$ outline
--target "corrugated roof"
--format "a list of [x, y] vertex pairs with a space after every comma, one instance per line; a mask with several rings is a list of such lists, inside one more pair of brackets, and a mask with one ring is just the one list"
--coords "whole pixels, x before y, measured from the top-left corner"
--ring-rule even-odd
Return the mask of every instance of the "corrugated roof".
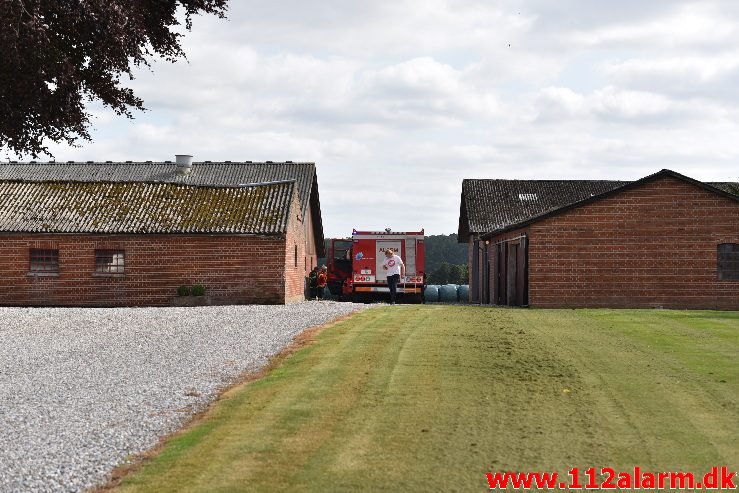
[[290, 212], [290, 206], [296, 186], [294, 181], [289, 181], [241, 187], [198, 186], [166, 183], [140, 182], [10, 181], [3, 179], [0, 183], [0, 232], [141, 234], [160, 233], [277, 234], [285, 233]]
[[191, 173], [186, 175], [178, 174], [175, 162], [106, 162], [4, 163], [0, 164], [0, 180], [51, 181], [105, 181], [128, 182], [159, 182], [201, 185], [236, 186], [243, 184], [287, 180], [295, 180], [304, 212], [309, 204], [312, 185], [316, 174], [315, 162], [194, 162]]
[[623, 181], [589, 180], [513, 180], [491, 179], [464, 179], [462, 187], [462, 198], [459, 228], [459, 240], [464, 242], [470, 233], [482, 233], [498, 230], [532, 217], [616, 188], [627, 183]]
[[606, 196], [618, 190], [666, 175], [672, 176], [730, 197], [739, 199], [739, 183], [731, 182], [700, 182], [670, 170], [663, 170], [636, 181], [548, 180], [506, 180], [472, 179], [464, 180], [460, 207], [459, 230], [459, 242], [466, 242], [469, 233], [487, 233], [498, 232], [519, 227], [562, 210]]
[[176, 162], [111, 162], [65, 162], [39, 163], [31, 161], [26, 163], [9, 162], [0, 163], [0, 180], [54, 181], [151, 182], [176, 183], [194, 185], [236, 186], [244, 184], [286, 180], [295, 180], [303, 215], [311, 208], [315, 247], [319, 255], [324, 255], [324, 237], [315, 162], [253, 162], [249, 161], [199, 162], [193, 163], [191, 172], [186, 175], [177, 174]]
[[735, 182], [706, 182], [707, 184], [716, 188], [724, 191], [731, 194], [739, 196], [739, 183]]

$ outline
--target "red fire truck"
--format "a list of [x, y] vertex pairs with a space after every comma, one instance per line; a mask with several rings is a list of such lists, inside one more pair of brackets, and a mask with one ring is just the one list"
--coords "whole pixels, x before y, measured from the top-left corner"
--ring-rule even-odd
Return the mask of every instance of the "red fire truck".
[[417, 232], [394, 232], [387, 229], [382, 232], [353, 230], [351, 238], [332, 239], [327, 253], [328, 285], [332, 294], [355, 300], [384, 298], [389, 291], [386, 272], [382, 268], [385, 258], [384, 251], [392, 247], [404, 261], [406, 267], [405, 278], [401, 280], [398, 289], [399, 298], [416, 302], [422, 301], [425, 285], [424, 258], [425, 254], [424, 243], [424, 230]]

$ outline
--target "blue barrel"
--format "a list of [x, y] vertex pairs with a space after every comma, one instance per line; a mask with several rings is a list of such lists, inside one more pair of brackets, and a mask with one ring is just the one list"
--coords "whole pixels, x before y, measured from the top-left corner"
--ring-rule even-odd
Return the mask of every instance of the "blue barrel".
[[457, 291], [457, 285], [453, 284], [448, 284], [439, 287], [440, 302], [458, 302]]
[[427, 285], [424, 291], [425, 302], [439, 302], [439, 286], [435, 285]]
[[458, 288], [458, 298], [460, 302], [464, 303], [468, 303], [469, 301], [469, 285], [459, 285]]

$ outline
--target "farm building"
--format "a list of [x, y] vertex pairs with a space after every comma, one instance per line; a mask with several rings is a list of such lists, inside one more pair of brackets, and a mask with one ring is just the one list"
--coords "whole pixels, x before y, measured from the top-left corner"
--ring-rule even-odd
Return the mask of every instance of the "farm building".
[[178, 303], [177, 287], [198, 284], [205, 286], [208, 301], [214, 304], [283, 303], [303, 299], [305, 277], [323, 253], [323, 232], [314, 163], [195, 163], [179, 166], [171, 162], [147, 163], [65, 163], [61, 164], [9, 163], [0, 166], [0, 305], [109, 306], [164, 305]]
[[655, 307], [695, 309], [739, 309], [739, 183], [704, 183], [669, 170], [664, 170], [633, 182], [569, 180], [463, 180], [458, 235], [460, 242], [468, 243], [470, 274], [470, 301], [485, 304], [545, 307]]

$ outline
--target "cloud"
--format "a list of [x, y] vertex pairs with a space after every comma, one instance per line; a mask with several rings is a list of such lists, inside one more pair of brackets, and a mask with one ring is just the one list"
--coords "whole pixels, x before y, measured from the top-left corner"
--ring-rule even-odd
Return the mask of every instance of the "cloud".
[[603, 71], [612, 80], [626, 87], [660, 91], [670, 94], [691, 97], [699, 97], [711, 99], [724, 98], [728, 95], [735, 96], [739, 78], [739, 51], [711, 56], [678, 56], [659, 58], [633, 58], [621, 61], [609, 61], [604, 64]]
[[725, 116], [725, 112], [711, 103], [691, 100], [675, 100], [663, 94], [653, 92], [628, 90], [608, 85], [587, 94], [581, 94], [565, 87], [548, 87], [541, 90], [534, 99], [533, 105], [532, 120], [541, 123], [558, 124], [570, 119], [587, 119], [610, 123], [616, 122], [624, 124], [668, 124], [673, 125], [690, 120], [703, 119], [712, 119]]
[[201, 160], [302, 160], [317, 161], [326, 234], [343, 237], [354, 227], [406, 229], [425, 227], [432, 234], [455, 232], [462, 179], [473, 177], [539, 179], [569, 178], [634, 179], [668, 167], [703, 180], [737, 179], [739, 111], [736, 89], [739, 85], [739, 4], [727, 1], [624, 0], [617, 2], [520, 0], [404, 0], [367, 2], [231, 1], [228, 22], [207, 16], [196, 18], [193, 30], [184, 36], [188, 62], [155, 62], [151, 70], [138, 71], [132, 85], [149, 110], [128, 121], [93, 103], [94, 142], [78, 148], [52, 145], [57, 160], [164, 160], [184, 151]]
[[[625, 47], [674, 48], [693, 50], [700, 50], [722, 48], [736, 39], [737, 31], [737, 23], [724, 15], [717, 2], [692, 2], [681, 5], [677, 4], [674, 12], [664, 14], [658, 18], [654, 18], [641, 21], [633, 20], [627, 23], [608, 25], [594, 29], [584, 29], [572, 34], [573, 43], [588, 47], [617, 47], [621, 50]], [[633, 9], [631, 13], [637, 13], [638, 9]]]

